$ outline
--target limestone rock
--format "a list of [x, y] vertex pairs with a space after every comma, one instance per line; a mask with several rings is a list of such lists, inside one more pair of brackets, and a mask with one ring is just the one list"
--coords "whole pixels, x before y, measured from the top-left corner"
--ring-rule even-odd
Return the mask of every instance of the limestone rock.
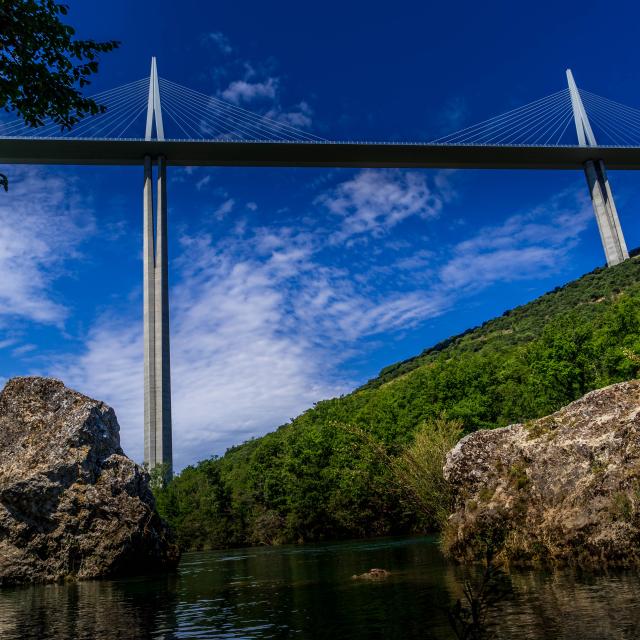
[[0, 394], [0, 585], [74, 578], [82, 579], [167, 569], [176, 565], [179, 555], [169, 530], [157, 514], [146, 472], [123, 454], [119, 441], [119, 427], [114, 411], [106, 405], [67, 388], [61, 381], [36, 377], [12, 378]]
[[454, 490], [454, 510], [443, 532], [443, 546], [449, 555], [459, 560], [479, 559], [488, 547], [501, 558], [513, 563], [575, 563], [589, 565], [637, 565], [640, 560], [640, 380], [616, 384], [590, 393], [548, 417], [499, 429], [478, 431], [463, 438], [447, 455], [444, 474]]

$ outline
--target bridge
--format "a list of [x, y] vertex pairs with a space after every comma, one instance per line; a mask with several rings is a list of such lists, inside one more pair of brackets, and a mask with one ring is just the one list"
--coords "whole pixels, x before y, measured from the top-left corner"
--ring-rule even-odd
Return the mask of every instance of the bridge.
[[[566, 70], [567, 88], [479, 123], [429, 141], [329, 141], [274, 116], [256, 114], [230, 102], [198, 92], [158, 76], [156, 58], [152, 59], [150, 76], [92, 96], [107, 111], [79, 122], [71, 131], [62, 131], [54, 121], [32, 130], [19, 120], [0, 122], [0, 164], [142, 165], [143, 169], [144, 393], [144, 460], [149, 469], [162, 464], [172, 473], [172, 444], [167, 235], [167, 166], [381, 167], [479, 169], [527, 169], [584, 170], [608, 266], [616, 265], [629, 257], [605, 167], [616, 169], [640, 169], [640, 110], [578, 88], [570, 70]], [[154, 202], [154, 167], [156, 196]]]

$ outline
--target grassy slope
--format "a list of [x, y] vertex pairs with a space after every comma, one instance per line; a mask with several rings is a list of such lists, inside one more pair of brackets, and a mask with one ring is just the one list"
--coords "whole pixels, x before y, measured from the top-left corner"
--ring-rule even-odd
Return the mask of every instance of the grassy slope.
[[[230, 449], [215, 465], [219, 480], [227, 492], [226, 502], [217, 506], [231, 519], [234, 532], [230, 538], [213, 540], [204, 527], [198, 534], [183, 537], [186, 545], [211, 546], [238, 543], [266, 543], [405, 532], [426, 525], [395, 493], [381, 461], [360, 448], [351, 430], [353, 426], [367, 431], [393, 450], [408, 444], [417, 425], [442, 415], [462, 421], [466, 430], [498, 426], [548, 414], [591, 389], [637, 375], [637, 367], [624, 353], [625, 347], [640, 353], [640, 261], [634, 258], [611, 269], [599, 269], [488, 322], [435, 345], [414, 358], [384, 368], [377, 377], [347, 396], [321, 402], [288, 424], [263, 437]], [[174, 512], [167, 514], [179, 530], [181, 518], [200, 507], [194, 504], [178, 507], [181, 477], [175, 483]], [[198, 477], [199, 467], [182, 473], [188, 479]]]

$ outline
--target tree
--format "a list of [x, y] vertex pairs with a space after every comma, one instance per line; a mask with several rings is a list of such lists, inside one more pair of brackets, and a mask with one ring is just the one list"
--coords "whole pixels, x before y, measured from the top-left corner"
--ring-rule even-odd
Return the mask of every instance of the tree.
[[[105, 107], [82, 95], [81, 89], [90, 84], [90, 76], [98, 71], [98, 54], [111, 51], [120, 45], [114, 40], [103, 42], [75, 39], [75, 28], [61, 22], [68, 12], [68, 6], [51, 0], [0, 0], [0, 107], [7, 112], [14, 112], [30, 127], [42, 126], [47, 118], [60, 125], [61, 130], [69, 129], [87, 115], [94, 115], [105, 112]], [[7, 190], [7, 177], [0, 174], [0, 186]]]

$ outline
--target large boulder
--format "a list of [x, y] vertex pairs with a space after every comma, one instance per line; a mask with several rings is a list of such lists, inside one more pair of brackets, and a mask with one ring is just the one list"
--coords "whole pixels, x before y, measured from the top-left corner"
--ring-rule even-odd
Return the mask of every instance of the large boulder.
[[447, 456], [444, 473], [453, 490], [454, 508], [443, 533], [443, 546], [449, 555], [459, 560], [475, 560], [488, 553], [513, 563], [573, 563], [591, 565], [637, 565], [640, 559], [640, 381], [618, 383], [590, 393], [548, 417], [499, 429], [478, 431], [463, 438]]
[[119, 440], [119, 427], [114, 411], [104, 403], [94, 400], [68, 388], [60, 381], [37, 377], [11, 378], [0, 394], [0, 585], [74, 578], [83, 579], [169, 569], [177, 564], [179, 553], [165, 524], [157, 514], [145, 471], [122, 453]]

